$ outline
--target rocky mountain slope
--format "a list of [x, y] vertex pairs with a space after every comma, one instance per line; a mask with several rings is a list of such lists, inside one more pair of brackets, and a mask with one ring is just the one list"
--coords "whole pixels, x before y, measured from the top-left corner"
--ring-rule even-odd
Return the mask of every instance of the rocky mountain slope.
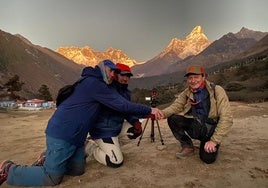
[[101, 61], [105, 59], [110, 59], [115, 62], [120, 62], [125, 64], [131, 67], [136, 64], [137, 64], [137, 62], [129, 57], [121, 50], [110, 48], [103, 52], [99, 52], [94, 50], [88, 46], [85, 46], [81, 48], [77, 47], [61, 47], [55, 50], [57, 52], [69, 59], [79, 64], [86, 66], [94, 66], [98, 64]]
[[[180, 59], [184, 59], [189, 56], [194, 55], [196, 55], [202, 51], [208, 46], [210, 45], [210, 42], [204, 33], [204, 32], [201, 26], [196, 26], [187, 37], [183, 40], [175, 38], [171, 40], [170, 44], [161, 52], [157, 58], [161, 58], [171, 56], [171, 57], [175, 55]], [[170, 59], [173, 60], [174, 62], [174, 59]]]
[[58, 90], [58, 89], [64, 85], [72, 83], [78, 78], [83, 67], [67, 59], [61, 55], [49, 49], [40, 46], [34, 45], [31, 42], [19, 35], [12, 35], [6, 32], [0, 30], [0, 79], [0, 90], [8, 80], [15, 75], [19, 76], [21, 82], [24, 82], [23, 89], [20, 93], [20, 96], [27, 98], [33, 98], [43, 84], [48, 86], [54, 99]]
[[184, 59], [190, 56], [196, 55], [203, 51], [211, 43], [206, 36], [201, 26], [196, 26], [186, 38], [182, 40], [176, 38], [172, 39], [168, 46], [158, 55], [156, 56], [152, 59], [143, 64], [132, 67], [132, 69], [136, 77], [146, 77], [158, 75], [167, 73], [168, 69], [169, 66], [176, 62]]
[[[183, 42], [173, 42], [178, 40], [173, 39], [169, 46], [162, 51], [159, 55], [144, 64], [132, 67], [134, 74], [138, 77], [147, 77], [168, 74], [170, 74], [174, 72], [183, 71], [191, 64], [202, 64], [207, 67], [217, 66], [219, 64], [223, 62], [229, 61], [237, 56], [251, 47], [259, 40], [268, 34], [268, 32], [262, 32], [250, 30], [243, 27], [239, 32], [235, 33], [229, 33], [225, 35], [219, 39], [209, 44], [201, 27], [197, 26], [186, 38]], [[180, 44], [181, 47], [184, 42], [185, 48], [179, 48], [177, 44]], [[176, 51], [171, 49], [181, 49]], [[176, 47], [171, 47], [173, 45]]]
[[251, 30], [247, 28], [243, 27], [242, 27], [240, 31], [235, 34], [236, 37], [241, 39], [244, 38], [252, 38], [257, 41], [261, 40], [267, 33], [268, 35], [268, 32], [264, 32]]

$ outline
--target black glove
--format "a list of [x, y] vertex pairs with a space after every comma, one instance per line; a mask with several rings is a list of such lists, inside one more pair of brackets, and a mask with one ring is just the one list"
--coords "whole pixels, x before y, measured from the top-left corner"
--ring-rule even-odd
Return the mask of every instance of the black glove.
[[142, 127], [140, 122], [138, 121], [133, 123], [133, 127], [130, 127], [127, 131], [127, 133], [132, 133], [132, 135], [128, 135], [129, 138], [131, 139], [135, 139], [141, 135], [142, 131]]

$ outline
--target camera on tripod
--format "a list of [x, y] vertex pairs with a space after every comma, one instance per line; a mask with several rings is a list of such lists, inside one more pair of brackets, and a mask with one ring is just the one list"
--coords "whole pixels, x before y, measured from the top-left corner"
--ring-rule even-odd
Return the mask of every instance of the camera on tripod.
[[[156, 122], [160, 138], [160, 140], [162, 144], [163, 145], [164, 145], [164, 141], [163, 141], [159, 125], [158, 120], [152, 119], [151, 120], [151, 135], [150, 133], [151, 142], [154, 142], [155, 139], [154, 128], [155, 123], [154, 125], [155, 121]], [[147, 101], [151, 101], [150, 102], [151, 107], [155, 108], [156, 107], [158, 103], [157, 98], [158, 95], [157, 90], [155, 87], [152, 91], [151, 96], [152, 97], [145, 97], [146, 102]], [[144, 128], [138, 142], [137, 146], [139, 146], [141, 140], [143, 136], [145, 130], [147, 126], [148, 122], [150, 118], [147, 118]]]
[[151, 96], [149, 97], [145, 97], [146, 102], [147, 101], [151, 101], [150, 102], [151, 107], [155, 108], [158, 104], [157, 96], [158, 96], [157, 90], [158, 89], [154, 88], [151, 93]]
[[157, 98], [158, 92], [157, 94], [157, 89], [154, 88], [152, 91], [151, 95], [151, 99], [150, 103], [151, 107], [155, 108], [156, 107], [158, 103]]

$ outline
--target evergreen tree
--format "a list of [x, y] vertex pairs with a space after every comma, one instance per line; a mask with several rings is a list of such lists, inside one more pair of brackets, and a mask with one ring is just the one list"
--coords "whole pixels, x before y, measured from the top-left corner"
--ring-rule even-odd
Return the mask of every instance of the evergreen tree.
[[15, 75], [11, 78], [8, 81], [8, 82], [4, 84], [4, 87], [7, 88], [10, 93], [10, 96], [15, 99], [18, 98], [20, 97], [16, 95], [13, 93], [16, 91], [21, 91], [22, 89], [23, 84], [24, 86], [24, 82], [20, 82], [19, 79], [20, 79], [18, 75], [17, 74]]
[[50, 101], [53, 100], [52, 96], [49, 90], [48, 86], [43, 84], [39, 89], [39, 91], [38, 89], [40, 99], [42, 99], [46, 101]]

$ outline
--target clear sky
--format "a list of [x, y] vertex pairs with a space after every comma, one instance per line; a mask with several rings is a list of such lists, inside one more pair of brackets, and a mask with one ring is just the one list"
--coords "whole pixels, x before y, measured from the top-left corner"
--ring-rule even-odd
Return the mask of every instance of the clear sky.
[[0, 29], [11, 34], [20, 34], [29, 40], [34, 44], [49, 48], [53, 50], [61, 46], [73, 46], [82, 47], [86, 45], [97, 51], [104, 51], [111, 47], [116, 49], [120, 49], [131, 58], [140, 61], [146, 61], [157, 55], [168, 45], [172, 38], [184, 39], [192, 30], [196, 26], [200, 24], [209, 40], [213, 41], [218, 39], [229, 32], [237, 33], [242, 27], [257, 31], [268, 32], [268, 0], [0, 0]]

